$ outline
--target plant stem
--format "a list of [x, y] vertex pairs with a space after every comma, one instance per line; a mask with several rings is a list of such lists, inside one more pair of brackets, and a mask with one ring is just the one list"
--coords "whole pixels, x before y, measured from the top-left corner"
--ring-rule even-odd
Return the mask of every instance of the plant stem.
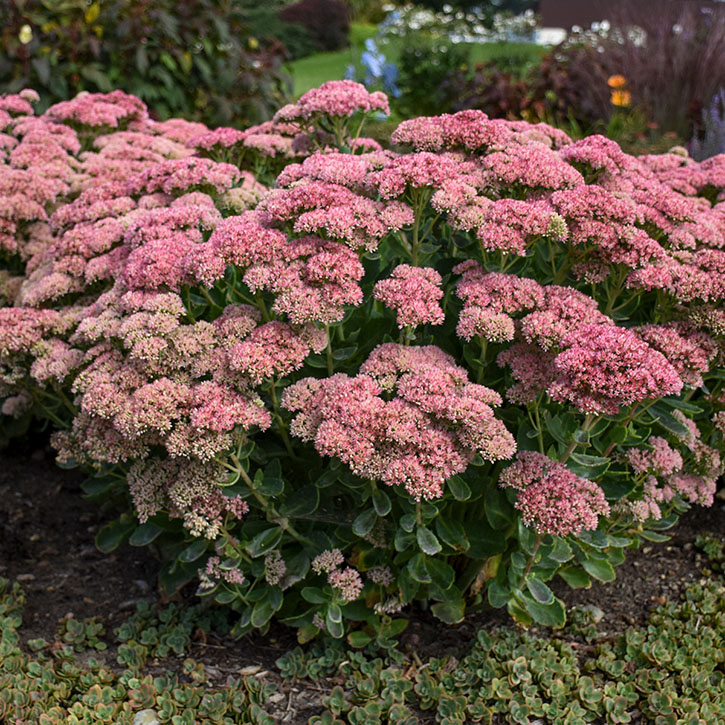
[[286, 517], [281, 516], [274, 506], [268, 501], [266, 497], [255, 490], [253, 483], [249, 476], [243, 468], [239, 459], [233, 453], [231, 457], [241, 477], [247, 485], [255, 499], [259, 502], [267, 517], [267, 520], [280, 526], [295, 539], [306, 545], [311, 545], [312, 541], [300, 534], [296, 530]]
[[273, 416], [278, 426], [281, 437], [287, 451], [292, 458], [296, 459], [297, 457], [292, 448], [290, 439], [287, 430], [287, 428], [279, 412], [279, 405], [278, 398], [276, 394], [276, 387], [277, 381], [276, 381], [270, 385], [270, 396], [272, 400], [273, 408]]
[[334, 363], [332, 355], [331, 338], [331, 334], [329, 324], [325, 324], [325, 329], [327, 337], [326, 353], [327, 371], [329, 376], [332, 376], [334, 373]]
[[[560, 458], [560, 463], [565, 463], [569, 458], [579, 443], [576, 439], [573, 439]], [[597, 416], [591, 414], [587, 414], [580, 430], [584, 432], [588, 431], [596, 420]]]

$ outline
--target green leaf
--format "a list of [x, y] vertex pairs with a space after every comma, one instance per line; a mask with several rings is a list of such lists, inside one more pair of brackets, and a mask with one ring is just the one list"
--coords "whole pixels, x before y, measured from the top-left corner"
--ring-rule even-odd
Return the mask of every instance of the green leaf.
[[348, 346], [350, 347], [339, 348], [334, 350], [332, 354], [333, 359], [337, 361], [342, 361], [346, 360], [350, 358], [355, 354], [357, 350], [357, 346]]
[[574, 452], [570, 457], [566, 464], [567, 468], [576, 474], [590, 480], [595, 480], [602, 476], [608, 469], [611, 463], [609, 458], [588, 455]]
[[368, 634], [359, 630], [349, 633], [347, 639], [348, 643], [354, 648], [362, 648], [366, 646], [372, 642], [372, 637]]
[[118, 479], [115, 479], [109, 476], [99, 478], [88, 478], [80, 485], [84, 493], [89, 496], [97, 496], [107, 494]]
[[247, 546], [248, 552], [254, 559], [268, 552], [276, 547], [282, 537], [283, 529], [279, 526], [274, 526], [257, 534]]
[[443, 592], [447, 590], [452, 586], [455, 579], [455, 572], [451, 566], [439, 559], [430, 558], [426, 560], [425, 564], [433, 583]]
[[610, 582], [615, 580], [616, 576], [615, 572], [612, 566], [608, 561], [601, 559], [588, 558], [580, 561], [581, 565], [588, 574], [602, 582]]
[[505, 493], [496, 487], [493, 487], [486, 492], [484, 499], [484, 505], [486, 517], [491, 526], [495, 529], [503, 529], [509, 526], [512, 520], [513, 508], [504, 494]]
[[600, 549], [604, 549], [610, 545], [609, 538], [605, 532], [598, 530], [585, 530], [577, 535], [578, 540], [579, 540], [590, 546]]
[[121, 516], [120, 518], [103, 526], [96, 535], [95, 540], [96, 547], [103, 553], [109, 553], [115, 550], [131, 533], [136, 527], [136, 522], [130, 517]]
[[277, 496], [282, 493], [284, 486], [284, 481], [282, 473], [281, 463], [279, 459], [274, 459], [265, 467], [261, 486], [257, 487], [258, 492], [266, 496]]
[[210, 544], [209, 540], [202, 537], [196, 540], [183, 550], [181, 552], [178, 557], [181, 562], [186, 563], [190, 563], [200, 558], [207, 550]]
[[416, 528], [416, 539], [421, 550], [426, 554], [432, 556], [440, 552], [442, 548], [440, 543], [435, 535], [430, 529], [425, 526], [421, 525]]
[[531, 597], [524, 593], [521, 598], [524, 607], [533, 620], [539, 624], [557, 629], [562, 628], [566, 622], [566, 611], [562, 601], [555, 597], [552, 602], [545, 604], [537, 601]]
[[499, 608], [504, 606], [508, 603], [512, 596], [512, 591], [496, 578], [488, 583], [487, 596], [490, 605], [495, 608]]
[[414, 514], [404, 514], [400, 519], [400, 527], [406, 532], [410, 533], [414, 530], [416, 522], [416, 518]]
[[352, 525], [353, 532], [358, 536], [362, 538], [369, 534], [375, 525], [378, 517], [374, 508], [368, 508], [356, 517]]
[[693, 416], [701, 414], [703, 410], [700, 406], [696, 405], [691, 402], [679, 399], [677, 398], [668, 397], [660, 399], [662, 400], [660, 401], [668, 406], [688, 413]]
[[531, 595], [538, 603], [547, 605], [552, 603], [554, 600], [554, 595], [550, 588], [542, 581], [534, 577], [528, 577], [526, 581], [526, 586]]
[[658, 533], [659, 532], [652, 531], [645, 529], [638, 533], [642, 538], [652, 542], [658, 543], [662, 543], [670, 540], [672, 538], [670, 536]]
[[274, 614], [274, 608], [268, 597], [266, 597], [256, 602], [252, 610], [251, 619], [252, 626], [256, 628], [261, 628], [266, 625]]
[[408, 533], [401, 529], [398, 529], [395, 534], [394, 543], [395, 550], [399, 552], [405, 551], [413, 546], [415, 539], [412, 533]]
[[470, 488], [464, 479], [457, 475], [455, 475], [447, 480], [447, 485], [448, 489], [456, 500], [460, 501], [464, 501], [469, 499], [471, 495], [471, 492]]
[[546, 410], [543, 417], [544, 425], [553, 438], [567, 447], [570, 443], [574, 434], [577, 429], [577, 422], [573, 415], [567, 414], [560, 416], [553, 416]]
[[432, 582], [432, 578], [427, 568], [425, 557], [422, 553], [416, 553], [409, 561], [407, 565], [407, 570], [414, 581], [425, 584], [429, 584]]
[[457, 551], [464, 552], [470, 547], [470, 543], [460, 522], [454, 519], [450, 519], [442, 515], [435, 519], [436, 532], [441, 540], [449, 546]]
[[325, 619], [325, 623], [327, 631], [329, 635], [336, 639], [341, 639], [344, 634], [344, 626], [342, 622], [338, 622], [331, 620], [328, 613]]
[[322, 604], [327, 602], [329, 598], [319, 588], [313, 587], [304, 587], [301, 591], [302, 598], [313, 604]]
[[328, 608], [327, 615], [330, 619], [332, 621], [337, 623], [342, 622], [342, 611], [339, 605], [335, 603], [331, 603]]
[[591, 579], [587, 573], [581, 569], [577, 567], [570, 566], [559, 569], [557, 573], [571, 588], [590, 588], [592, 583]]
[[649, 407], [648, 411], [661, 427], [673, 434], [677, 436], [684, 437], [689, 434], [689, 429], [682, 423], [671, 415], [664, 404], [659, 402]]
[[602, 489], [608, 501], [616, 501], [623, 498], [635, 489], [634, 481], [620, 478], [614, 479], [608, 477], [598, 483]]
[[456, 624], [463, 621], [465, 612], [465, 601], [461, 599], [436, 603], [431, 606], [432, 613], [440, 620], [447, 624]]
[[138, 526], [129, 538], [129, 544], [139, 547], [148, 545], [156, 539], [164, 530], [149, 520], [147, 522]]
[[372, 495], [373, 505], [378, 516], [383, 517], [389, 513], [392, 507], [390, 499], [387, 493], [376, 488], [373, 491]]
[[313, 484], [308, 484], [288, 495], [284, 503], [280, 508], [280, 512], [283, 516], [290, 517], [303, 517], [308, 516], [315, 512], [319, 506], [320, 494], [320, 489]]
[[172, 566], [164, 566], [160, 571], [158, 576], [161, 587], [165, 595], [170, 596], [197, 577], [198, 573], [198, 564], [193, 563], [187, 564], [179, 564], [177, 560]]

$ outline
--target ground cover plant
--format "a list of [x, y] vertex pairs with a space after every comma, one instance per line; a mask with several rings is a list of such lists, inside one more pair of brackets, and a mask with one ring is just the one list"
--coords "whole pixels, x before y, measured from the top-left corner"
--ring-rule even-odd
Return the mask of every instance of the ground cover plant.
[[[657, 607], [642, 625], [612, 634], [597, 623], [597, 607], [575, 609], [570, 623], [561, 632], [524, 632], [512, 627], [480, 627], [472, 641], [451, 654], [424, 655], [415, 651], [354, 651], [337, 641], [290, 650], [278, 658], [274, 674], [249, 666], [224, 680], [219, 661], [200, 649], [194, 633], [216, 639], [227, 620], [223, 612], [194, 607], [142, 605], [112, 632], [97, 619], [81, 620], [66, 617], [48, 639], [29, 636], [27, 599], [22, 587], [0, 578], [0, 716], [9, 722], [71, 723], [90, 722], [133, 723], [137, 716], [163, 723], [244, 723], [301, 722], [317, 723], [528, 722], [569, 723], [601, 722], [716, 723], [725, 715], [722, 687], [725, 602], [723, 595], [723, 539], [702, 534], [695, 543], [705, 554], [704, 565], [678, 598]], [[285, 695], [292, 682], [319, 693], [312, 716], [291, 718]], [[229, 670], [240, 670], [238, 658]]]
[[408, 621], [398, 614], [416, 601], [447, 623], [459, 622], [470, 607], [505, 607], [517, 622], [564, 626], [565, 609], [548, 584], [557, 575], [574, 587], [612, 579], [627, 550], [661, 536], [691, 504], [711, 505], [722, 463], [725, 410], [723, 355], [725, 269], [722, 155], [697, 164], [681, 152], [633, 158], [601, 135], [575, 142], [551, 126], [491, 119], [476, 111], [404, 121], [393, 134], [394, 153], [361, 135], [365, 116], [389, 110], [386, 96], [342, 80], [328, 83], [279, 110], [274, 121], [244, 131], [209, 128], [183, 121], [153, 122], [141, 101], [125, 94], [83, 95], [34, 116], [32, 91], [3, 98], [2, 242], [5, 264], [0, 330], [5, 417], [50, 421], [60, 464], [92, 470], [86, 491], [128, 509], [97, 535], [98, 546], [108, 551], [122, 541], [151, 546], [166, 563], [160, 581], [169, 592], [195, 579], [201, 595], [236, 610], [235, 634], [267, 629], [274, 617], [296, 628], [301, 642], [323, 633], [358, 646], [391, 646]]

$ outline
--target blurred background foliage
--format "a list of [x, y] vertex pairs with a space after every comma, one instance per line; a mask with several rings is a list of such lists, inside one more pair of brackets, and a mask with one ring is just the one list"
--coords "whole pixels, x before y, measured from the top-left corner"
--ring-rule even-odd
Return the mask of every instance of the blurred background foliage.
[[[609, 20], [569, 34], [564, 42], [553, 48], [537, 44], [536, 0], [419, 0], [414, 4], [380, 0], [65, 0], [0, 0], [0, 92], [14, 92], [29, 86], [39, 91], [43, 107], [85, 90], [107, 92], [117, 87], [140, 97], [158, 119], [179, 116], [209, 124], [243, 126], [266, 120], [279, 105], [328, 80], [350, 77], [387, 92], [394, 102], [389, 126], [406, 117], [477, 108], [494, 117], [550, 122], [576, 137], [597, 132], [609, 134], [629, 152], [664, 150], [683, 142], [700, 158], [725, 151], [725, 12], [725, 4], [704, 6], [696, 0], [655, 0], [619, 4]], [[617, 87], [610, 86], [610, 78], [623, 79]], [[391, 130], [383, 125], [381, 137]]]
[[74, 96], [78, 91], [105, 92], [118, 88], [142, 98], [159, 119], [178, 116], [213, 124], [254, 123], [267, 118], [284, 99], [291, 87], [289, 78], [283, 71], [284, 49], [278, 41], [261, 42], [249, 32], [244, 6], [231, 0], [91, 0], [0, 0], [0, 92], [8, 93], [30, 86], [39, 92], [44, 106]]

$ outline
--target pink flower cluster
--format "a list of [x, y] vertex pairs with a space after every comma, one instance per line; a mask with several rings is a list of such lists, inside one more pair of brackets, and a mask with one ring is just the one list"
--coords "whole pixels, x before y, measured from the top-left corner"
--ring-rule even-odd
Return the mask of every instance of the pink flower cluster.
[[584, 530], [597, 529], [599, 517], [608, 515], [610, 508], [601, 488], [593, 482], [575, 475], [562, 464], [540, 453], [531, 451], [521, 451], [518, 455], [516, 461], [502, 471], [498, 480], [501, 486], [514, 488], [518, 492], [515, 506], [521, 512], [523, 522], [534, 529], [539, 534], [548, 534], [563, 536], [580, 533]]
[[465, 370], [455, 365], [450, 357], [435, 347], [407, 347], [388, 343], [375, 348], [355, 379], [341, 373], [323, 380], [306, 378], [288, 387], [283, 394], [283, 406], [297, 413], [292, 423], [292, 434], [313, 443], [321, 455], [339, 457], [358, 476], [404, 487], [416, 499], [441, 497], [445, 480], [456, 473], [463, 472], [477, 453], [488, 460], [510, 458], [515, 450], [514, 440], [503, 424], [495, 418], [492, 406], [500, 403], [499, 395], [487, 388], [468, 382]]
[[683, 384], [676, 370], [661, 353], [650, 347], [629, 330], [609, 325], [586, 324], [567, 334], [562, 341], [564, 349], [553, 361], [556, 377], [546, 391], [554, 400], [571, 402], [579, 410], [595, 413], [618, 414], [620, 407], [679, 393]]
[[675, 449], [662, 437], [654, 437], [649, 440], [647, 448], [637, 448], [628, 452], [627, 461], [635, 473], [643, 477], [641, 497], [624, 505], [637, 520], [656, 519], [662, 518], [662, 506], [677, 498], [707, 506], [712, 505], [718, 479], [725, 470], [725, 466], [719, 451], [705, 444], [695, 423], [676, 410], [675, 417], [690, 431], [678, 441], [686, 447], [684, 455]]
[[330, 585], [338, 592], [344, 601], [353, 601], [358, 598], [363, 588], [363, 583], [359, 572], [352, 567], [340, 568], [344, 561], [344, 557], [339, 549], [324, 550], [312, 560], [311, 567], [316, 574], [326, 574]]
[[279, 110], [275, 116], [275, 121], [307, 121], [323, 116], [333, 116], [349, 117], [359, 112], [366, 113], [379, 110], [389, 116], [390, 111], [387, 97], [383, 93], [378, 91], [370, 93], [363, 85], [349, 80], [324, 82], [319, 88], [312, 89], [301, 96], [297, 103], [288, 105]]
[[239, 497], [225, 497], [216, 482], [224, 478], [224, 469], [215, 464], [173, 459], [157, 459], [148, 461], [136, 461], [128, 470], [128, 481], [131, 494], [139, 519], [143, 523], [160, 511], [166, 511], [173, 517], [182, 518], [185, 526], [193, 536], [217, 539], [227, 515], [241, 519], [249, 510], [248, 504]]
[[377, 282], [374, 289], [374, 297], [388, 307], [397, 311], [398, 326], [402, 328], [408, 326], [413, 327], [424, 324], [443, 324], [444, 314], [439, 302], [443, 295], [441, 287], [442, 278], [434, 268], [415, 267], [405, 264], [396, 267], [392, 272], [391, 277]]

